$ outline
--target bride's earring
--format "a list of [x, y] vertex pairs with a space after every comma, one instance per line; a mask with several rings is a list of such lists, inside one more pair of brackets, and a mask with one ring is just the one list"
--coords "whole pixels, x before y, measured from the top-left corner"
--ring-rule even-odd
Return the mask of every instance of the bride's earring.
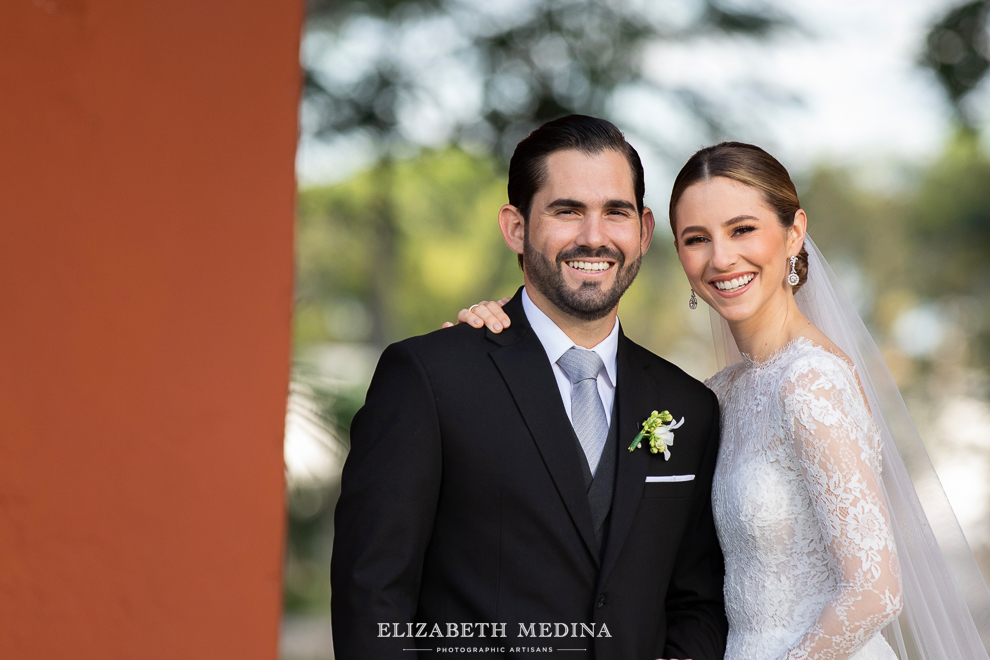
[[790, 256], [790, 265], [791, 269], [790, 273], [787, 278], [788, 284], [792, 286], [796, 286], [800, 283], [800, 278], [796, 271], [795, 265], [797, 260], [797, 256]]
[[689, 308], [693, 310], [697, 308], [698, 304], [698, 301], [695, 293], [692, 288], [691, 295], [689, 301]]

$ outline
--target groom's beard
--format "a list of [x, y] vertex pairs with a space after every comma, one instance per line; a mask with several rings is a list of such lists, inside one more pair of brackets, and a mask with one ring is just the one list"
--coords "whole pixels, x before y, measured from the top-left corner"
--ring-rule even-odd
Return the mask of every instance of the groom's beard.
[[[530, 243], [527, 232], [524, 241], [523, 257], [525, 272], [532, 284], [552, 303], [562, 311], [580, 320], [591, 321], [602, 319], [617, 305], [621, 297], [634, 280], [640, 267], [642, 254], [626, 266], [624, 254], [603, 246], [595, 250], [577, 248], [559, 253], [554, 263]], [[564, 262], [582, 258], [606, 258], [614, 260], [614, 281], [611, 287], [604, 290], [600, 282], [585, 282], [575, 290], [568, 287], [563, 278]]]

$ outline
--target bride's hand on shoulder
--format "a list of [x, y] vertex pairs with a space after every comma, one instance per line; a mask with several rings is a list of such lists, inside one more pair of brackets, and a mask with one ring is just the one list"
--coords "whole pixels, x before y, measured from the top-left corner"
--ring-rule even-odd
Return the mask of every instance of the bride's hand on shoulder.
[[[499, 333], [502, 329], [510, 326], [511, 321], [501, 308], [512, 298], [504, 297], [497, 301], [482, 301], [465, 309], [461, 309], [457, 316], [457, 323], [467, 323], [477, 328], [487, 326], [492, 332]], [[443, 328], [452, 327], [455, 323], [445, 322]]]

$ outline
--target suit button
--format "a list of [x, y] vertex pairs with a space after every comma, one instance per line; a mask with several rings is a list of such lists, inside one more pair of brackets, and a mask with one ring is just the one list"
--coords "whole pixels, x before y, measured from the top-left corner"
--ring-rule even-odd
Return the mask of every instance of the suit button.
[[598, 600], [597, 603], [597, 608], [602, 608], [605, 604], [606, 600], [604, 595], [601, 595]]

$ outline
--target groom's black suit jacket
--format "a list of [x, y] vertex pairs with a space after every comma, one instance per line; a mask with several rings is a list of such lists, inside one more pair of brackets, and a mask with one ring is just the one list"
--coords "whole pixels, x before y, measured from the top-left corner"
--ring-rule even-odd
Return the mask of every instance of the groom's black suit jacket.
[[[502, 648], [497, 657], [530, 657], [525, 647], [586, 648], [567, 656], [596, 660], [722, 659], [727, 629], [722, 595], [723, 561], [714, 530], [710, 493], [719, 437], [718, 403], [712, 392], [677, 368], [619, 334], [614, 422], [618, 424], [614, 493], [603, 547], [596, 543], [580, 461], [585, 460], [567, 417], [548, 357], [525, 317], [519, 293], [504, 308], [513, 324], [499, 335], [463, 324], [393, 344], [382, 355], [362, 409], [352, 421], [350, 452], [343, 470], [331, 567], [333, 641], [337, 660], [411, 659], [418, 653], [401, 649], [454, 649], [453, 654], [423, 653], [419, 657], [460, 657], [460, 647]], [[631, 452], [626, 449], [652, 410], [666, 410], [686, 423], [676, 431], [669, 461], [642, 448]], [[385, 623], [389, 634], [409, 632], [406, 622], [427, 623], [420, 631], [448, 630], [448, 624], [505, 623], [506, 638], [491, 638], [491, 627], [467, 629], [476, 636], [440, 639], [379, 636]], [[523, 623], [539, 636], [541, 623], [567, 624], [569, 634], [585, 622], [601, 635], [603, 623], [611, 637], [517, 637]], [[693, 475], [693, 481], [647, 483], [647, 475]]]

